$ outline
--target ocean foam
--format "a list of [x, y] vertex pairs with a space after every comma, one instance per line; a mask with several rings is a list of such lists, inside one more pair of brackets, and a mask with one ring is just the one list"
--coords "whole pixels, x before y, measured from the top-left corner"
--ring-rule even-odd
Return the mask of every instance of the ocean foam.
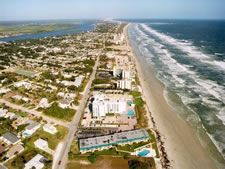
[[225, 126], [225, 107], [223, 107], [219, 113], [218, 112], [217, 116], [223, 123]]
[[215, 64], [219, 66], [225, 70], [225, 62], [221, 61], [214, 61]]
[[198, 50], [196, 47], [190, 45], [193, 43], [189, 42], [185, 42], [185, 43], [175, 39], [169, 36], [162, 33], [160, 33], [157, 31], [149, 27], [145, 24], [141, 24], [142, 28], [152, 34], [156, 36], [162, 40], [167, 42], [168, 43], [172, 45], [174, 45], [179, 49], [180, 49], [185, 52], [189, 54], [188, 56], [190, 56], [196, 58], [202, 59], [202, 58], [206, 59], [207, 57], [209, 60], [209, 57]]

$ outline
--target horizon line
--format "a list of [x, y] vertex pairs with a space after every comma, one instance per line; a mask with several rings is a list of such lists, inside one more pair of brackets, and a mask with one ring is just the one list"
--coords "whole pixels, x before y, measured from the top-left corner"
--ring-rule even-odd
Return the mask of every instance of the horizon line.
[[[225, 18], [152, 18], [148, 17], [146, 18], [111, 18], [111, 20], [140, 20], [148, 19], [149, 20], [225, 20]], [[23, 19], [19, 20], [21, 19], [16, 20], [18, 19], [6, 20], [0, 20], [0, 22], [14, 22], [18, 21], [16, 22], [25, 21], [46, 21], [59, 20], [57, 21], [62, 20], [100, 20], [104, 21], [104, 20], [109, 18], [109, 17], [107, 18], [60, 18], [56, 19], [58, 18], [50, 19]]]

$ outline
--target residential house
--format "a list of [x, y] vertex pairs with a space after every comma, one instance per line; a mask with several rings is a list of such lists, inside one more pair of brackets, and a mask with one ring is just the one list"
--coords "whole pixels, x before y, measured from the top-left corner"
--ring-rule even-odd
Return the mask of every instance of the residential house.
[[10, 158], [9, 159], [13, 157], [13, 156], [18, 154], [24, 150], [24, 148], [21, 144], [17, 144], [15, 145], [11, 148], [9, 150], [6, 155], [6, 157]]
[[0, 139], [1, 140], [3, 141], [9, 145], [13, 144], [14, 145], [18, 143], [19, 141], [20, 143], [20, 140], [17, 136], [12, 133], [8, 132], [8, 133], [3, 134]]
[[44, 166], [44, 161], [47, 159], [45, 157], [39, 154], [38, 154], [34, 157], [33, 157], [30, 161], [25, 164], [25, 169], [34, 169], [32, 168], [38, 169], [42, 169]]
[[69, 108], [70, 104], [70, 102], [66, 99], [61, 99], [59, 102], [59, 106], [64, 109], [67, 108]]
[[19, 87], [23, 86], [27, 89], [30, 89], [32, 85], [31, 84], [31, 83], [23, 81], [21, 81], [14, 84], [15, 87]]
[[42, 98], [39, 104], [40, 107], [43, 108], [48, 108], [49, 106], [48, 99], [46, 98]]
[[3, 147], [0, 143], [0, 154], [4, 152], [5, 152], [6, 149], [4, 145]]
[[82, 76], [78, 76], [80, 77], [76, 77], [74, 84], [76, 87], [80, 87], [84, 77]]
[[4, 117], [8, 111], [7, 109], [2, 109], [1, 107], [0, 112], [0, 117]]
[[43, 130], [51, 134], [55, 134], [57, 131], [56, 127], [52, 126], [54, 125], [48, 124], [46, 124], [43, 126]]
[[27, 121], [27, 123], [29, 123], [28, 127], [27, 125], [24, 132], [24, 135], [30, 136], [31, 135], [35, 132], [37, 131], [35, 130], [38, 130], [41, 126], [41, 124], [37, 122], [30, 120]]
[[40, 149], [45, 151], [45, 149], [48, 149], [48, 142], [47, 141], [40, 138], [34, 142], [35, 147], [39, 148]]

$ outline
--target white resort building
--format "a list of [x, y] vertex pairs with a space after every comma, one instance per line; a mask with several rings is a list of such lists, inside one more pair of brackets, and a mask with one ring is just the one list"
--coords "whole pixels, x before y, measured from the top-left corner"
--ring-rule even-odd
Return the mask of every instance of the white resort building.
[[121, 114], [125, 112], [126, 110], [126, 100], [125, 98], [113, 97], [108, 97], [104, 94], [103, 93], [99, 93], [94, 96], [94, 100], [92, 104], [93, 114], [94, 117], [101, 117], [106, 116], [107, 113], [117, 113]]
[[131, 86], [132, 80], [127, 79], [125, 80], [118, 80], [117, 83], [117, 88], [124, 89], [131, 89]]

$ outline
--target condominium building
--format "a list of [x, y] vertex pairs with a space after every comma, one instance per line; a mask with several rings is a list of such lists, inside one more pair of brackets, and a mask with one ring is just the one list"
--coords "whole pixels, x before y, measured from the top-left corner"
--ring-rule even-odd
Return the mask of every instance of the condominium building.
[[128, 70], [123, 70], [122, 73], [122, 78], [125, 79], [129, 79], [130, 77], [130, 71]]
[[101, 93], [94, 95], [94, 100], [92, 104], [93, 114], [94, 117], [99, 117], [106, 116], [107, 113], [117, 113], [121, 114], [126, 111], [126, 100], [125, 98], [113, 97], [109, 97], [102, 93]]
[[118, 80], [117, 83], [117, 88], [124, 89], [131, 89], [131, 85], [132, 81], [128, 79], [124, 80]]
[[109, 135], [102, 136], [89, 138], [81, 139], [79, 141], [79, 148], [81, 153], [92, 152], [99, 150], [99, 151], [112, 147], [116, 145], [122, 145], [131, 144], [135, 142], [138, 142], [147, 140], [150, 138], [148, 132], [144, 129], [136, 129], [138, 130], [133, 130], [117, 133]]

